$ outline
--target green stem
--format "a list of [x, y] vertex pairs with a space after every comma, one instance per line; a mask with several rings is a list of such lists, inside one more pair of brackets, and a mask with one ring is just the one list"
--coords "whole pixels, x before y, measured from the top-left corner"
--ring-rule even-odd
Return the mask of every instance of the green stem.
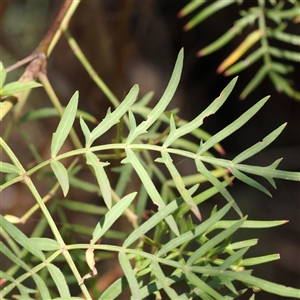
[[58, 41], [61, 36], [62, 32], [63, 29], [67, 29], [70, 21], [73, 15], [81, 1], [82, 0], [78, 0], [76, 1], [72, 1], [72, 3], [62, 21], [59, 28], [56, 32], [49, 46], [48, 51], [48, 56], [50, 56], [50, 55]]
[[119, 106], [120, 102], [108, 87], [99, 76], [86, 57], [80, 48], [76, 41], [71, 35], [67, 28], [63, 28], [63, 32], [67, 40], [69, 45], [73, 52], [80, 62], [92, 79], [115, 107]]
[[259, 28], [263, 33], [261, 39], [261, 44], [264, 50], [263, 52], [265, 53], [263, 55], [264, 59], [264, 63], [267, 67], [269, 71], [270, 70], [272, 66], [272, 62], [271, 57], [269, 53], [269, 46], [267, 36], [267, 32], [265, 16], [265, 10], [264, 12], [265, 4], [265, 0], [258, 0], [259, 8], [260, 8], [258, 20], [258, 24]]
[[[37, 203], [29, 209], [20, 219], [22, 223], [25, 223], [32, 215], [34, 213], [39, 209], [39, 205]], [[53, 187], [42, 199], [43, 202], [45, 203], [52, 198], [55, 194], [60, 185], [58, 181]], [[75, 158], [67, 169], [68, 173], [75, 167], [78, 161], [78, 158]]]

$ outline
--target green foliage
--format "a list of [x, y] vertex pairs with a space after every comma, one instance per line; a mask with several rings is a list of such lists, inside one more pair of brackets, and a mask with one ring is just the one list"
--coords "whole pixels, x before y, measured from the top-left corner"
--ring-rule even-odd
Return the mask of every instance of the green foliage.
[[[244, 39], [241, 43], [218, 67], [217, 72], [228, 76], [239, 73], [249, 67], [257, 61], [261, 61], [261, 67], [242, 92], [239, 98], [243, 99], [259, 85], [266, 76], [272, 81], [278, 92], [284, 92], [290, 97], [300, 101], [300, 92], [294, 89], [290, 81], [286, 79], [286, 75], [294, 70], [294, 67], [287, 62], [299, 63], [300, 59], [299, 52], [300, 40], [299, 36], [290, 32], [291, 23], [299, 23], [299, 16], [300, 2], [297, 0], [288, 1], [276, 0], [264, 1], [266, 0], [257, 0], [253, 7], [245, 9], [244, 8], [248, 1], [238, 0], [225, 1], [219, 0], [214, 1], [191, 1], [179, 12], [178, 16], [183, 17], [192, 13], [204, 4], [208, 3], [208, 5], [200, 10], [184, 27], [184, 30], [189, 30], [193, 28], [209, 17], [213, 18], [216, 13], [229, 5], [236, 4], [241, 8], [240, 17], [227, 32], [197, 53], [198, 56], [205, 56], [218, 50], [242, 33], [248, 26], [251, 31]], [[241, 61], [240, 58], [254, 45], [256, 49]], [[299, 31], [298, 27], [295, 31]]]
[[[254, 257], [245, 257], [249, 249], [257, 244], [257, 240], [235, 240], [235, 232], [244, 228], [267, 228], [284, 224], [286, 221], [250, 221], [242, 213], [237, 203], [226, 188], [233, 178], [226, 178], [228, 170], [238, 179], [270, 195], [267, 189], [250, 176], [255, 175], [264, 177], [275, 187], [274, 178], [300, 181], [300, 173], [278, 170], [279, 159], [269, 166], [252, 166], [241, 163], [259, 152], [275, 140], [286, 125], [281, 125], [263, 140], [247, 149], [231, 160], [214, 157], [209, 151], [214, 148], [220, 149], [218, 143], [236, 131], [252, 118], [267, 101], [267, 97], [261, 100], [236, 120], [219, 132], [211, 136], [200, 130], [204, 118], [216, 113], [229, 96], [237, 80], [233, 79], [210, 105], [191, 122], [177, 121], [176, 113], [164, 114], [178, 86], [183, 64], [183, 51], [181, 49], [166, 91], [153, 109], [147, 106], [151, 95], [138, 99], [138, 86], [134, 86], [119, 106], [112, 111], [108, 110], [106, 117], [91, 131], [82, 116], [79, 120], [85, 141], [84, 147], [58, 154], [69, 135], [77, 116], [78, 92], [73, 95], [63, 114], [51, 141], [51, 158], [26, 170], [19, 159], [15, 156], [7, 142], [1, 137], [1, 146], [12, 162], [1, 162], [1, 172], [6, 174], [0, 190], [5, 189], [19, 182], [26, 183], [38, 205], [21, 218], [14, 216], [0, 216], [1, 234], [5, 242], [0, 245], [1, 252], [12, 264], [7, 271], [2, 271], [3, 288], [0, 293], [2, 299], [9, 299], [13, 293], [21, 299], [33, 299], [35, 294], [42, 299], [80, 299], [71, 295], [72, 284], [76, 282], [80, 285], [83, 295], [88, 299], [116, 299], [129, 287], [132, 299], [143, 299], [154, 293], [159, 299], [167, 297], [171, 299], [234, 299], [250, 288], [288, 297], [299, 298], [299, 290], [263, 280], [252, 275], [249, 267], [279, 259], [277, 254]], [[88, 289], [89, 281], [100, 276], [97, 270], [99, 261], [115, 257], [114, 252], [124, 274], [101, 293]], [[47, 208], [44, 203], [49, 199], [40, 195], [31, 178], [41, 173], [49, 164], [57, 180], [51, 191], [55, 201]], [[57, 190], [60, 185], [66, 198], [70, 189], [80, 189], [87, 193], [97, 192], [104, 201], [104, 207], [76, 200], [61, 198]], [[219, 192], [229, 202], [220, 209], [214, 208], [210, 217], [201, 221], [200, 204]], [[43, 213], [43, 217], [30, 238], [10, 222], [25, 222], [38, 207]], [[120, 124], [121, 118], [128, 127], [128, 134], [122, 133], [121, 139], [112, 144], [98, 144], [96, 140], [114, 126]], [[83, 215], [100, 215], [99, 222], [92, 227], [68, 224], [67, 211], [78, 211]], [[180, 171], [173, 162], [174, 155], [193, 161], [197, 173], [181, 176]], [[85, 165], [91, 169], [98, 185], [80, 178], [77, 174]], [[107, 158], [113, 158], [119, 162], [119, 166], [113, 168], [118, 175], [118, 183], [113, 183]], [[76, 232], [85, 234], [90, 240], [90, 244], [81, 244], [71, 237]], [[129, 226], [123, 230], [113, 231], [112, 226], [125, 217]], [[146, 221], [143, 216], [148, 198], [155, 205]], [[241, 216], [234, 220], [225, 220], [226, 214], [233, 208]], [[62, 228], [58, 228], [52, 216], [51, 211], [59, 212]], [[132, 173], [136, 173], [141, 183], [130, 188]], [[204, 191], [200, 189], [199, 182], [209, 181], [213, 187]], [[52, 230], [53, 238], [45, 238], [45, 220]], [[189, 134], [202, 138], [197, 145], [187, 140]], [[169, 129], [163, 135], [157, 130], [165, 123]], [[73, 157], [73, 161], [67, 168], [61, 161]], [[97, 242], [105, 238], [113, 238], [117, 243]], [[71, 269], [57, 267], [65, 260]], [[26, 286], [29, 278], [37, 288]], [[137, 124], [136, 115], [145, 120]], [[242, 283], [245, 288], [237, 287], [238, 282]], [[31, 120], [21, 115], [20, 120]], [[81, 156], [85, 156], [85, 160], [77, 160]], [[42, 111], [39, 117], [45, 117]], [[182, 288], [180, 282], [186, 282]], [[153, 184], [158, 180], [160, 185]]]
[[[171, 77], [163, 95], [153, 108], [148, 105], [153, 96], [152, 92], [139, 97], [139, 87], [135, 84], [121, 102], [117, 99], [97, 74], [66, 27], [79, 2], [75, 1], [71, 5], [66, 18], [62, 21], [61, 28], [72, 50], [88, 73], [112, 104], [113, 108], [109, 108], [104, 119], [100, 122], [93, 116], [79, 109], [80, 102], [79, 91], [75, 92], [66, 107], [61, 106], [45, 73], [38, 76], [53, 106], [22, 112], [22, 105], [15, 107], [0, 139], [2, 153], [0, 165], [1, 179], [0, 192], [23, 183], [36, 203], [21, 216], [0, 214], [1, 254], [7, 264], [0, 273], [0, 299], [115, 299], [119, 298], [146, 299], [150, 296], [162, 299], [235, 299], [249, 290], [262, 291], [290, 298], [300, 298], [300, 290], [264, 280], [253, 275], [252, 267], [279, 259], [278, 253], [253, 257], [247, 252], [259, 242], [246, 236], [241, 239], [235, 234], [245, 229], [260, 229], [274, 227], [285, 224], [285, 220], [262, 221], [248, 220], [238, 205], [242, 199], [234, 199], [227, 187], [235, 180], [239, 180], [270, 196], [270, 191], [253, 177], [262, 176], [275, 188], [275, 178], [296, 181], [300, 181], [300, 173], [276, 169], [282, 159], [275, 160], [270, 166], [253, 166], [243, 162], [261, 151], [277, 138], [287, 124], [282, 124], [262, 140], [237, 155], [231, 160], [213, 156], [215, 152], [224, 155], [220, 142], [245, 125], [268, 102], [268, 97], [263, 98], [233, 122], [212, 136], [201, 129], [204, 119], [217, 113], [229, 97], [238, 79], [232, 79], [219, 95], [207, 108], [191, 121], [186, 121], [180, 118], [176, 109], [166, 111], [178, 87], [183, 66], [183, 49], [179, 53]], [[57, 128], [50, 138], [49, 159], [43, 159], [31, 140], [25, 133], [24, 124], [36, 120], [42, 120], [54, 116], [59, 118]], [[0, 62], [0, 87], [2, 120], [14, 105], [13, 101], [6, 101], [11, 97], [20, 100], [17, 93], [25, 91], [21, 99], [26, 102], [30, 89], [41, 85], [33, 82], [13, 82], [5, 85], [6, 71]], [[277, 23], [283, 18], [292, 18], [294, 11], [283, 11], [279, 1], [269, 1], [275, 8], [266, 10], [260, 0], [258, 9], [246, 12], [236, 24], [240, 31], [256, 19], [259, 12], [263, 11], [262, 17], [274, 18]], [[18, 130], [28, 147], [22, 150], [32, 153], [36, 164], [27, 164], [22, 156], [14, 152], [10, 136], [12, 128]], [[228, 5], [244, 1], [216, 1], [204, 9], [186, 26], [191, 27]], [[112, 260], [122, 272], [102, 291], [94, 288], [105, 277], [102, 264], [104, 260], [108, 265]], [[224, 205], [214, 206], [208, 218], [201, 215], [201, 204], [219, 193], [225, 198]], [[188, 175], [182, 176], [181, 164], [175, 163], [175, 158], [193, 164], [194, 168]], [[242, 52], [262, 35], [261, 27], [245, 42]], [[266, 30], [266, 37], [273, 35], [292, 42], [281, 28], [276, 31]], [[235, 36], [236, 32], [227, 34], [210, 47], [216, 49]], [[181, 13], [186, 14], [203, 5], [204, 1], [192, 1]], [[117, 131], [115, 139], [108, 143], [102, 143], [100, 139], [112, 129]], [[37, 222], [32, 231], [25, 234], [23, 225]], [[280, 76], [279, 65], [274, 64], [273, 77]], [[40, 190], [40, 183], [47, 187], [47, 193], [43, 196]], [[254, 55], [275, 55], [275, 50], [270, 48], [270, 52]], [[211, 186], [203, 190], [201, 182], [209, 182]], [[87, 199], [92, 195], [97, 201], [91, 204]], [[233, 210], [236, 218], [228, 217]], [[56, 44], [54, 37], [50, 49]], [[79, 222], [69, 216], [74, 214]], [[80, 223], [86, 218], [88, 223]], [[74, 145], [65, 147], [66, 143]], [[87, 173], [93, 177], [86, 178]]]
[[[41, 85], [41, 84], [34, 82], [14, 82], [4, 85], [6, 77], [6, 72], [3, 66], [3, 64], [4, 63], [0, 62], [0, 98], [10, 96], [23, 91], [29, 89], [42, 86]], [[1, 105], [3, 103], [1, 102], [0, 102]]]

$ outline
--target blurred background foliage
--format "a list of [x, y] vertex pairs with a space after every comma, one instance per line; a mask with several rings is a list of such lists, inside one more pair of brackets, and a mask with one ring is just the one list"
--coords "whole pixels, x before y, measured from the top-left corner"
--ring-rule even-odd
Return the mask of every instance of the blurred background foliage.
[[[165, 88], [172, 70], [175, 59], [181, 47], [185, 48], [185, 58], [183, 74], [179, 88], [172, 103], [172, 108], [180, 107], [179, 117], [190, 120], [200, 113], [214, 99], [231, 79], [216, 74], [217, 66], [245, 39], [246, 32], [238, 36], [220, 50], [206, 57], [196, 58], [196, 52], [224, 34], [224, 28], [230, 28], [239, 14], [241, 7], [236, 5], [227, 7], [188, 32], [182, 31], [187, 19], [178, 19], [177, 14], [189, 1], [154, 0], [150, 1], [129, 1], [82, 1], [75, 14], [69, 27], [71, 32], [99, 75], [120, 100], [135, 82], [140, 85], [142, 95], [151, 90], [155, 91], [154, 102], [158, 99]], [[280, 166], [281, 170], [300, 171], [299, 103], [276, 91], [272, 83], [267, 79], [243, 101], [238, 100], [241, 92], [258, 70], [254, 66], [241, 73], [236, 87], [227, 102], [218, 113], [204, 122], [203, 128], [213, 134], [230, 123], [260, 99], [271, 94], [271, 98], [258, 114], [246, 126], [222, 143], [229, 159], [258, 141], [284, 122], [288, 122], [288, 126], [277, 140], [264, 151], [248, 161], [249, 164], [268, 165], [279, 157], [285, 157]], [[253, 256], [279, 252], [282, 259], [267, 266], [263, 265], [256, 267], [256, 275], [265, 279], [300, 288], [300, 254], [299, 250], [300, 234], [300, 192], [298, 183], [285, 181], [276, 181], [278, 189], [272, 191], [273, 199], [243, 184], [235, 182], [231, 192], [243, 211], [250, 219], [274, 220], [287, 219], [291, 221], [285, 225], [272, 229], [257, 231], [241, 231], [240, 234], [247, 234], [249, 238], [260, 237], [257, 254], [253, 248]], [[0, 2], [1, 27], [0, 38], [0, 57], [6, 67], [30, 54], [38, 45], [60, 8], [62, 1], [51, 1], [17, 0]], [[80, 92], [80, 108], [92, 113], [100, 120], [104, 117], [110, 103], [99, 90], [79, 63], [67, 44], [66, 40], [63, 36], [48, 60], [48, 75], [62, 103], [66, 104], [76, 89]], [[50, 141], [51, 133], [56, 129], [57, 117], [22, 125], [28, 141], [36, 146], [44, 159], [49, 157]], [[1, 199], [1, 213], [17, 214], [31, 206], [33, 202], [20, 186], [18, 190], [3, 191]], [[50, 107], [51, 105], [43, 89], [35, 89], [27, 105], [33, 108]], [[17, 133], [11, 135], [16, 154], [23, 157], [28, 166], [33, 163], [31, 154], [22, 151], [24, 142]], [[222, 206], [225, 200], [217, 198], [203, 205], [201, 209], [205, 218], [217, 200]], [[7, 82], [18, 79], [25, 69], [20, 68], [8, 74]], [[299, 82], [299, 64], [294, 63], [294, 71], [289, 77], [295, 82]], [[182, 162], [182, 174], [188, 173], [189, 166]], [[243, 3], [246, 7], [253, 5], [257, 1], [248, 0]], [[256, 299], [266, 299], [260, 292]], [[6, 124], [5, 119], [1, 125], [1, 132]], [[296, 30], [295, 34], [299, 33], [299, 25]]]

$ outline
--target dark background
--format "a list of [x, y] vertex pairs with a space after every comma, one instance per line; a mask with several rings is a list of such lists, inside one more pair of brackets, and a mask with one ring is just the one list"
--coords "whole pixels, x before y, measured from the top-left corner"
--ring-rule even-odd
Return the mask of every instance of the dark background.
[[[231, 5], [188, 32], [183, 32], [182, 28], [190, 18], [179, 19], [175, 16], [188, 1], [155, 0], [151, 1], [108, 1], [82, 1], [77, 10], [70, 24], [70, 30], [85, 54], [102, 79], [112, 90], [120, 100], [135, 82], [140, 85], [140, 96], [151, 90], [155, 90], [154, 102], [159, 99], [166, 86], [170, 76], [179, 50], [184, 47], [185, 57], [183, 73], [180, 85], [171, 107], [180, 107], [180, 116], [188, 120], [194, 118], [215, 99], [232, 78], [227, 78], [216, 74], [217, 67], [257, 25], [245, 29], [240, 35], [219, 51], [206, 57], [196, 58], [196, 52], [213, 41], [230, 28], [239, 15], [239, 11], [257, 3], [249, 0], [243, 6]], [[203, 128], [212, 134], [218, 132], [266, 95], [271, 95], [270, 99], [257, 115], [241, 129], [221, 143], [227, 152], [226, 159], [232, 157], [260, 140], [283, 123], [289, 123], [277, 140], [260, 154], [248, 160], [247, 163], [264, 166], [268, 165], [278, 158], [285, 157], [278, 167], [283, 170], [300, 171], [299, 107], [300, 103], [276, 91], [271, 82], [267, 79], [243, 101], [239, 100], [239, 94], [257, 71], [260, 65], [260, 61], [239, 74], [239, 79], [233, 92], [223, 107], [213, 116], [206, 119]], [[286, 225], [264, 230], [240, 231], [248, 238], [259, 238], [259, 244], [250, 250], [249, 255], [258, 256], [280, 252], [281, 260], [264, 265], [255, 266], [254, 275], [286, 285], [300, 288], [300, 254], [299, 250], [300, 242], [300, 197], [299, 183], [280, 180], [275, 180], [277, 185], [276, 191], [267, 182], [261, 181], [272, 193], [273, 199], [237, 181], [230, 191], [245, 214], [254, 220], [290, 220]], [[0, 58], [6, 67], [30, 54], [37, 46], [60, 8], [62, 1], [2, 1], [0, 5], [1, 15], [1, 41]], [[62, 103], [66, 104], [73, 92], [78, 89], [80, 93], [80, 108], [90, 112], [101, 120], [105, 115], [109, 102], [92, 81], [69, 48], [63, 36], [50, 58], [48, 64], [48, 75]], [[48, 140], [57, 124], [46, 120], [34, 134], [40, 134], [37, 145], [43, 152], [50, 145]], [[28, 105], [35, 108], [51, 105], [43, 91], [35, 91]], [[288, 77], [299, 87], [299, 65], [295, 65], [295, 71]], [[215, 202], [212, 200], [201, 208], [204, 216], [208, 214]], [[8, 80], [15, 80], [23, 73], [21, 68], [9, 74]], [[275, 296], [268, 297], [262, 293], [258, 293], [255, 299], [281, 299]], [[295, 34], [299, 34], [299, 25], [295, 24], [288, 29]], [[17, 200], [13, 207], [19, 207]]]

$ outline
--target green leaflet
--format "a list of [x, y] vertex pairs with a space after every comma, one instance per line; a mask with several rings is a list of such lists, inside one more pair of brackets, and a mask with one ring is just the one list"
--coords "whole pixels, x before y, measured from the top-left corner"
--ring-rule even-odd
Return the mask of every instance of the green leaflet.
[[265, 255], [260, 257], [256, 257], [244, 259], [238, 264], [241, 266], [251, 266], [259, 264], [261, 264], [272, 261], [280, 259], [280, 258], [279, 254], [273, 254], [269, 255]]
[[227, 269], [231, 266], [235, 264], [237, 260], [240, 260], [243, 255], [249, 250], [249, 247], [245, 247], [241, 249], [234, 253], [224, 260], [224, 262], [219, 267], [215, 268], [221, 270], [225, 270]]
[[62, 298], [66, 299], [71, 297], [70, 293], [69, 288], [64, 275], [60, 269], [56, 266], [52, 264], [47, 264], [47, 268], [52, 278], [55, 283], [57, 290], [58, 288], [59, 293]]
[[2, 62], [0, 60], [0, 88], [1, 90], [3, 86], [6, 78], [6, 72]]
[[241, 181], [242, 181], [247, 184], [263, 192], [269, 196], [272, 197], [271, 193], [263, 186], [258, 182], [250, 177], [244, 174], [237, 169], [232, 167], [231, 172], [235, 177]]
[[232, 205], [232, 203], [229, 203], [217, 212], [211, 217], [207, 220], [202, 223], [192, 230], [184, 233], [168, 242], [159, 250], [158, 255], [158, 256], [162, 257], [163, 256], [170, 251], [183, 244], [203, 234], [210, 228], [228, 212]]
[[4, 162], [1, 161], [0, 164], [0, 172], [4, 173], [19, 174], [20, 171], [19, 170], [17, 167], [11, 164]]
[[13, 239], [19, 244], [35, 256], [41, 260], [45, 260], [45, 257], [43, 252], [37, 248], [33, 242], [23, 233], [15, 226], [9, 222], [1, 215], [0, 216], [0, 222], [1, 226], [11, 237]]
[[156, 160], [156, 161], [164, 163], [169, 171], [176, 186], [176, 187], [184, 201], [188, 204], [191, 210], [197, 218], [201, 221], [201, 215], [198, 207], [193, 200], [192, 196], [191, 195], [187, 189], [186, 189], [181, 176], [180, 175], [178, 171], [172, 162], [172, 158], [171, 158], [170, 154], [165, 151], [161, 152], [162, 157], [157, 159]]
[[36, 237], [32, 237], [34, 238], [29, 238], [29, 239], [36, 247], [42, 251], [53, 251], [58, 250], [61, 248], [59, 243], [55, 240], [48, 238]]
[[269, 98], [269, 96], [267, 96], [254, 105], [241, 116], [229, 125], [227, 126], [216, 134], [214, 135], [204, 143], [200, 145], [199, 149], [197, 153], [198, 155], [202, 155], [203, 153], [207, 151], [217, 143], [221, 141], [230, 135], [241, 127], [255, 115], [266, 102]]
[[136, 196], [136, 192], [132, 192], [134, 193], [129, 194], [124, 197], [108, 211], [105, 215], [96, 226], [93, 233], [93, 237], [91, 241], [91, 244], [95, 244], [108, 230], [114, 223], [123, 213], [125, 210], [131, 203], [135, 197]]
[[236, 76], [223, 90], [220, 94], [220, 96], [213, 101], [200, 115], [190, 122], [189, 122], [182, 126], [177, 129], [175, 128], [175, 124], [172, 117], [170, 120], [170, 125], [171, 129], [169, 134], [167, 138], [163, 144], [164, 147], [167, 147], [180, 137], [184, 135], [189, 133], [198, 128], [203, 124], [203, 120], [207, 117], [215, 113], [224, 103], [230, 94], [234, 87], [238, 78]]
[[105, 166], [109, 165], [109, 163], [100, 162], [98, 158], [95, 154], [91, 152], [87, 152], [86, 155], [87, 160], [87, 164], [92, 166], [95, 172], [98, 183], [100, 187], [101, 192], [106, 205], [110, 210], [112, 203], [111, 189], [110, 185], [109, 180], [106, 173], [104, 169]]
[[139, 285], [137, 279], [135, 275], [135, 271], [132, 268], [129, 260], [126, 253], [122, 251], [120, 251], [118, 256], [120, 265], [121, 266], [128, 283], [131, 291], [131, 299], [135, 299], [136, 300], [141, 299], [140, 294]]
[[[125, 148], [126, 154], [126, 158], [122, 160], [122, 163], [131, 163], [135, 171], [138, 175], [142, 182], [149, 196], [153, 202], [155, 204], [159, 207], [157, 208], [160, 209], [166, 206], [161, 196], [157, 190], [154, 184], [146, 171], [137, 157], [134, 153], [131, 148]], [[179, 231], [173, 216], [167, 216], [165, 219], [168, 224], [173, 232], [177, 235], [179, 235]]]
[[[279, 226], [284, 224], [288, 222], [289, 221], [284, 220], [274, 221], [259, 221], [247, 220], [242, 224], [241, 228], [269, 228]], [[209, 228], [208, 232], [210, 232], [216, 229], [221, 228], [228, 228], [234, 224], [236, 222], [233, 220], [228, 220], [224, 221], [219, 221], [214, 224]]]
[[279, 127], [267, 136], [261, 141], [250, 147], [235, 157], [232, 161], [234, 164], [239, 163], [253, 156], [259, 152], [261, 151], [275, 140], [280, 134], [285, 127], [287, 123], [284, 123]]
[[[98, 300], [100, 300], [115, 299], [121, 294], [125, 287], [127, 287], [128, 283], [124, 275], [123, 277], [122, 277], [118, 279], [113, 283], [103, 292]], [[143, 299], [142, 297], [141, 299]]]
[[172, 212], [178, 208], [181, 201], [178, 200], [174, 200], [166, 206], [162, 208], [157, 212], [154, 215], [141, 225], [132, 232], [123, 243], [123, 247], [127, 247], [137, 240], [143, 235], [149, 231], [153, 228], [167, 216], [172, 213]]
[[211, 163], [209, 164], [217, 165], [221, 166], [230, 170], [234, 168], [244, 172], [264, 177], [270, 182], [273, 187], [275, 186], [274, 178], [279, 178], [287, 180], [300, 181], [300, 172], [294, 172], [278, 170], [276, 169], [278, 165], [282, 159], [277, 160], [270, 165], [266, 167], [255, 166], [243, 164], [235, 164], [231, 161], [228, 160], [205, 156], [201, 156], [201, 161]]
[[38, 291], [40, 295], [43, 300], [47, 300], [51, 299], [50, 293], [45, 282], [39, 275], [35, 273], [36, 274], [32, 274], [32, 276], [37, 286]]
[[77, 90], [72, 97], [66, 108], [60, 121], [56, 131], [53, 135], [51, 143], [51, 158], [55, 157], [61, 148], [67, 137], [73, 125], [76, 116], [76, 112], [78, 104], [78, 100], [79, 94]]
[[291, 297], [299, 299], [299, 289], [297, 289], [290, 287], [274, 283], [258, 278], [246, 273], [242, 272], [241, 272], [224, 271], [224, 275], [236, 280], [244, 282], [248, 284], [249, 285], [256, 287], [269, 293], [279, 295], [285, 297]]
[[153, 260], [150, 266], [151, 270], [152, 268], [152, 273], [157, 279], [160, 283], [162, 287], [170, 299], [179, 299], [179, 296], [174, 289], [169, 286], [168, 278], [166, 278], [166, 277], [157, 261]]
[[7, 247], [4, 243], [0, 242], [0, 251], [9, 259], [16, 265], [17, 265], [23, 268], [24, 270], [29, 271], [30, 271], [30, 267], [12, 252], [12, 250]]
[[[215, 299], [220, 300], [224, 299], [224, 297], [203, 281], [197, 276], [194, 273], [187, 271], [185, 274], [187, 278], [193, 285], [201, 290], [201, 291], [202, 292], [197, 295], [204, 297], [201, 299]], [[209, 295], [214, 298], [203, 298], [207, 295]]]
[[12, 95], [28, 89], [29, 89], [42, 86], [40, 83], [34, 82], [14, 82], [4, 85], [0, 90], [0, 97], [5, 96]]
[[228, 191], [215, 176], [212, 175], [210, 171], [206, 168], [202, 161], [198, 159], [195, 160], [196, 166], [198, 171], [207, 178], [207, 180], [211, 182], [219, 191], [225, 198], [228, 202], [234, 201], [233, 202], [233, 207], [240, 216], [242, 216], [242, 213], [238, 206], [231, 195]]
[[[148, 115], [146, 120], [141, 123], [136, 127], [130, 128], [131, 132], [132, 131], [126, 141], [128, 144], [132, 143], [135, 138], [140, 135], [146, 132], [151, 125], [153, 125], [156, 120], [161, 116], [172, 99], [179, 83], [183, 65], [183, 49], [181, 49], [178, 55], [172, 75], [167, 87], [161, 98], [156, 105]], [[134, 123], [131, 124], [134, 125]]]
[[207, 252], [208, 251], [231, 235], [245, 222], [246, 218], [247, 217], [245, 217], [237, 221], [231, 226], [215, 236], [204, 244], [191, 255], [187, 261], [186, 264], [190, 266], [194, 264], [198, 259], [204, 256]]
[[58, 161], [52, 161], [50, 164], [51, 167], [62, 189], [64, 196], [66, 197], [67, 194], [69, 189], [69, 183], [68, 172], [64, 166], [63, 164]]
[[87, 125], [81, 115], [80, 118], [80, 125], [85, 138], [86, 143], [87, 145], [87, 143], [91, 138], [91, 133]]
[[136, 99], [138, 95], [139, 89], [138, 85], [134, 85], [123, 101], [120, 104], [111, 114], [111, 112], [110, 108], [109, 108], [105, 117], [95, 129], [90, 133], [88, 133], [87, 127], [82, 118], [80, 123], [86, 139], [86, 147], [90, 147], [94, 141], [98, 138], [104, 133], [108, 131], [111, 127], [118, 123], [120, 119], [128, 110], [136, 100]]

